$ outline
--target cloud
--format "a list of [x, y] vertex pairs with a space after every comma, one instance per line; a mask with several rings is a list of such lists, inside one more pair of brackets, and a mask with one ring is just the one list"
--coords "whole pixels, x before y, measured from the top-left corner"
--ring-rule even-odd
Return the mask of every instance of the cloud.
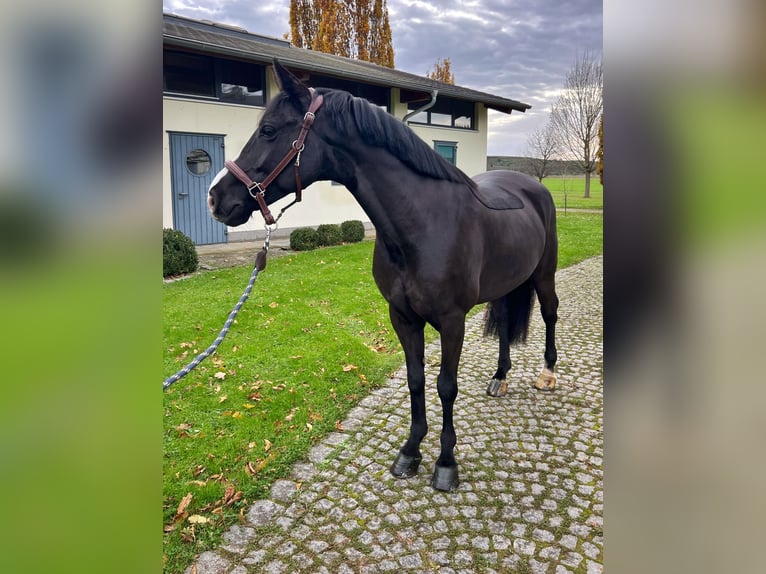
[[[526, 134], [540, 126], [577, 54], [587, 50], [597, 56], [601, 54], [602, 32], [602, 0], [387, 0], [391, 24], [397, 69], [421, 75], [426, 75], [438, 59], [449, 58], [458, 85], [533, 104], [526, 118], [515, 121], [500, 121], [501, 114], [491, 114], [488, 145], [493, 155], [516, 155], [524, 153]], [[255, 3], [242, 0], [163, 0], [164, 10], [195, 18], [205, 18], [240, 26], [251, 32], [280, 38], [289, 28], [289, 2]]]

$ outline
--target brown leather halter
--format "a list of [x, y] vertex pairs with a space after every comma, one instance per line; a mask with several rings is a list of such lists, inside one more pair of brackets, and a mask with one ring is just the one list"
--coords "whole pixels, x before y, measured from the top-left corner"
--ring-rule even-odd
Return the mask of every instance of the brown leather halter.
[[267, 225], [274, 225], [276, 221], [268, 207], [264, 197], [265, 190], [280, 174], [295, 157], [294, 165], [296, 184], [296, 199], [281, 211], [279, 217], [288, 208], [302, 199], [302, 187], [299, 173], [300, 159], [300, 154], [304, 150], [306, 137], [315, 117], [316, 112], [323, 102], [323, 96], [315, 93], [311, 88], [312, 99], [308, 110], [305, 115], [301, 129], [297, 139], [292, 142], [291, 148], [279, 163], [261, 183], [253, 182], [243, 170], [234, 162], [229, 160], [225, 161], [225, 167], [240, 181], [247, 187], [249, 193], [258, 203], [262, 214]]

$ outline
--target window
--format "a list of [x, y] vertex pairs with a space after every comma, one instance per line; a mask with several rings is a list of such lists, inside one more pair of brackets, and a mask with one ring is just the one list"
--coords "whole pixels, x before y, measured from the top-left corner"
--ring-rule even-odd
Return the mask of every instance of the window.
[[311, 74], [308, 80], [308, 85], [343, 90], [349, 92], [354, 96], [363, 98], [386, 111], [389, 111], [390, 88], [386, 87], [352, 81], [323, 75]]
[[438, 141], [434, 141], [434, 149], [448, 161], [454, 165], [457, 165], [456, 157], [457, 151], [457, 142]]
[[[464, 129], [475, 129], [475, 116], [474, 103], [472, 102], [443, 97], [439, 97], [433, 107], [428, 110], [419, 113], [411, 117], [408, 121], [414, 123], [457, 128]], [[408, 110], [413, 111], [423, 106], [423, 101], [408, 103]]]
[[214, 97], [215, 93], [213, 61], [210, 57], [165, 51], [163, 61], [163, 68], [164, 90], [170, 92], [175, 92], [192, 95]]
[[187, 154], [186, 161], [187, 168], [193, 175], [205, 175], [210, 170], [211, 164], [211, 159], [208, 153], [201, 149], [194, 149]]
[[219, 58], [205, 55], [165, 50], [163, 56], [163, 88], [165, 93], [198, 98], [214, 99], [224, 102], [246, 105], [261, 106], [265, 104], [265, 66], [248, 62]]

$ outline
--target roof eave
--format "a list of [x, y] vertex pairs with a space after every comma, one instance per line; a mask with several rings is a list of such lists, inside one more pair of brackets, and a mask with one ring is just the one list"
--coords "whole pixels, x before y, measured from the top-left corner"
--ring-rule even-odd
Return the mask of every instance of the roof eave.
[[[293, 57], [289, 54], [279, 54], [278, 58], [283, 65], [290, 67], [372, 84], [390, 86], [429, 93], [435, 88], [445, 95], [465, 99], [465, 95], [451, 94], [450, 85], [446, 84], [438, 86], [416, 81], [408, 81], [402, 78], [397, 78], [393, 81], [385, 82], [360, 72], [348, 70], [340, 70], [333, 66], [316, 63]], [[223, 55], [236, 55], [250, 60], [268, 64], [273, 61], [274, 55], [259, 54], [255, 52], [229, 46], [223, 46], [204, 41], [181, 37], [163, 33], [163, 41], [174, 46], [193, 48], [201, 51]], [[473, 100], [483, 104], [488, 108], [509, 114], [515, 111], [524, 112], [532, 107], [527, 104], [513, 100], [497, 101], [483, 97], [477, 93]], [[272, 47], [281, 52], [287, 49], [279, 47]]]

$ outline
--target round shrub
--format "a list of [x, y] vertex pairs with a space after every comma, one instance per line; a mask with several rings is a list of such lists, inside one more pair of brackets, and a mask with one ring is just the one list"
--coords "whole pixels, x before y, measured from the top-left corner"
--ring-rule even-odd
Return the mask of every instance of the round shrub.
[[163, 277], [174, 276], [195, 272], [198, 267], [198, 256], [193, 241], [181, 231], [167, 228], [163, 230]]
[[342, 241], [342, 235], [340, 226], [336, 224], [323, 224], [318, 226], [317, 231], [318, 238], [320, 246], [329, 246], [340, 245]]
[[359, 242], [363, 240], [365, 235], [365, 231], [364, 224], [358, 220], [348, 220], [341, 223], [342, 240], [347, 243]]
[[316, 230], [309, 227], [301, 227], [293, 230], [290, 235], [290, 248], [295, 251], [315, 250], [319, 245], [319, 238]]

